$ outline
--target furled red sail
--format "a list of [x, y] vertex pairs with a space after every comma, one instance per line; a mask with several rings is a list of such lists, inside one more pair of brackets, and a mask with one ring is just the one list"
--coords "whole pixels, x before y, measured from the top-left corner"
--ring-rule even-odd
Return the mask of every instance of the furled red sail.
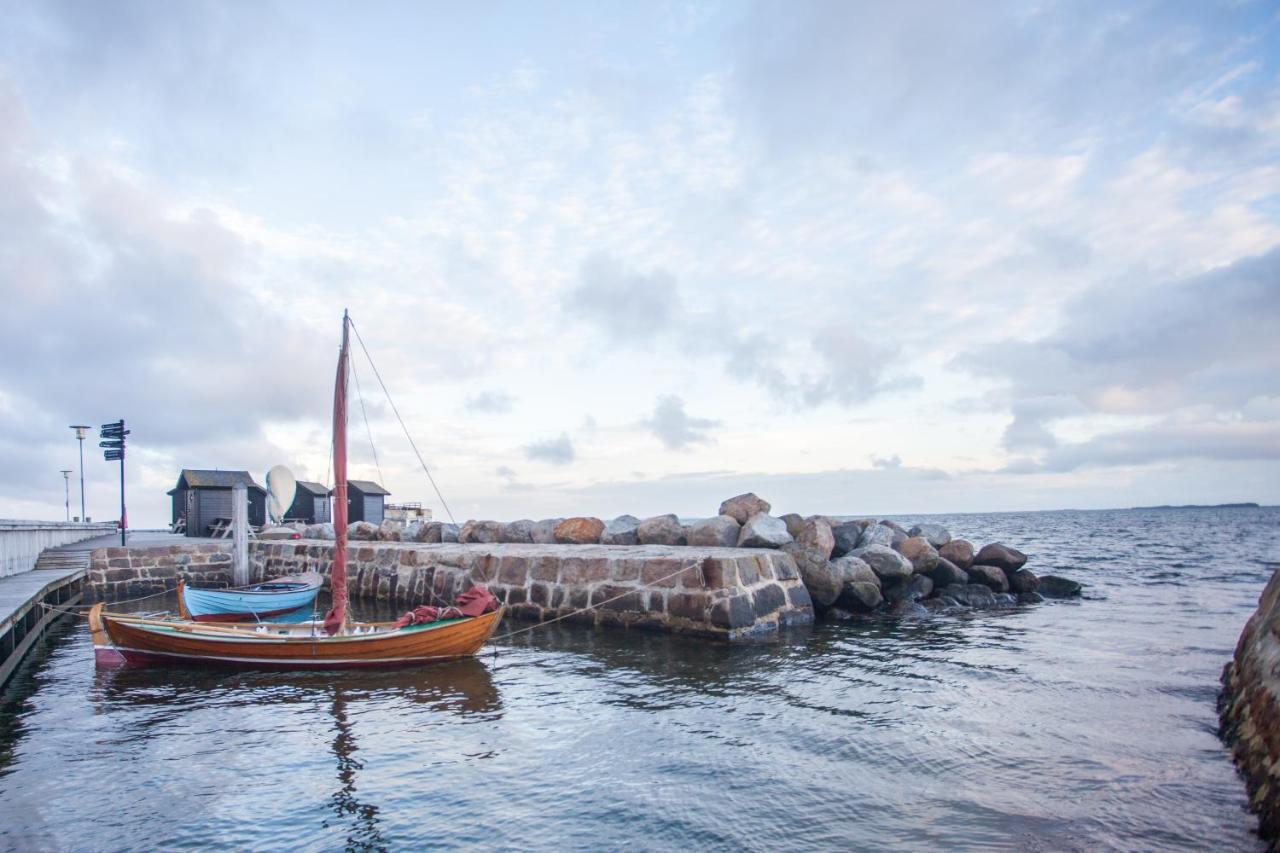
[[347, 445], [346, 438], [347, 384], [349, 349], [348, 316], [344, 310], [341, 352], [338, 360], [333, 413], [333, 458], [335, 485], [332, 501], [332, 517], [335, 534], [334, 552], [330, 579], [332, 605], [324, 619], [324, 630], [331, 635], [337, 633], [345, 623], [348, 594], [346, 573], [348, 512], [347, 495]]

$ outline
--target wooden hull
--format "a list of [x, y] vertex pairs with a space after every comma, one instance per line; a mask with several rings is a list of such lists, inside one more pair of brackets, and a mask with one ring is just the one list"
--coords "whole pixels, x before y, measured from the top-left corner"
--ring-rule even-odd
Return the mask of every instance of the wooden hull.
[[475, 617], [396, 629], [384, 623], [368, 623], [352, 627], [371, 632], [357, 635], [319, 636], [303, 635], [297, 626], [271, 625], [255, 627], [216, 626], [178, 620], [159, 620], [101, 612], [100, 605], [91, 612], [90, 623], [99, 660], [111, 660], [115, 651], [126, 663], [204, 665], [259, 669], [315, 670], [412, 666], [475, 655], [492, 635], [502, 615], [501, 610]]

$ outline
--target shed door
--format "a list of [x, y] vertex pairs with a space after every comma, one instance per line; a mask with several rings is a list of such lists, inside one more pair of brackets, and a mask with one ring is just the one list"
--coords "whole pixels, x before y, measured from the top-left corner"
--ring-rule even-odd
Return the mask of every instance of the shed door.
[[382, 496], [364, 496], [364, 520], [374, 524], [380, 524], [383, 520], [383, 503]]
[[315, 497], [313, 503], [314, 523], [326, 523], [330, 521], [329, 506], [329, 497]]

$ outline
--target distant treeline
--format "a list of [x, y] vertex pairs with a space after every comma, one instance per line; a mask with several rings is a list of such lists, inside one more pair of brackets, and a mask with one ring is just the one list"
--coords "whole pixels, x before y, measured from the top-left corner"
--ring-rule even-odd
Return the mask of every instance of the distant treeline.
[[1229, 503], [1209, 505], [1166, 505], [1133, 507], [1134, 510], [1170, 510], [1193, 509], [1226, 509], [1249, 508], [1259, 508], [1260, 504], [1253, 502], [1243, 502], [1241, 503]]

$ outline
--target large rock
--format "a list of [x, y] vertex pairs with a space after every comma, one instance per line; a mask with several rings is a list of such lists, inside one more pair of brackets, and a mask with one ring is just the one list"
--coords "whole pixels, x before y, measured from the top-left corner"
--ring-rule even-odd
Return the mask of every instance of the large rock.
[[857, 549], [849, 554], [865, 562], [880, 579], [884, 583], [890, 583], [907, 578], [913, 573], [913, 568], [910, 562], [899, 553], [884, 545], [874, 544], [866, 547]]
[[426, 522], [416, 520], [405, 523], [401, 533], [401, 540], [408, 542], [419, 542], [424, 529], [426, 525]]
[[829, 562], [831, 569], [845, 583], [858, 582], [869, 583], [880, 586], [882, 582], [866, 561], [852, 555], [845, 555], [845, 556]]
[[883, 546], [888, 547], [893, 544], [895, 537], [895, 530], [883, 524], [872, 524], [863, 529], [858, 541], [858, 548], [860, 549], [872, 546]]
[[698, 521], [691, 525], [686, 535], [689, 546], [708, 547], [736, 547], [741, 528], [738, 522], [732, 517], [722, 515]]
[[623, 545], [628, 546], [638, 544], [638, 536], [637, 532], [640, 522], [638, 518], [628, 514], [623, 514], [606, 523], [601, 539], [601, 543], [607, 545]]
[[378, 526], [368, 522], [360, 521], [349, 523], [347, 534], [349, 540], [354, 541], [373, 541], [377, 539], [379, 530]]
[[1077, 597], [1082, 594], [1082, 585], [1067, 578], [1051, 575], [1045, 575], [1038, 578], [1037, 592], [1047, 598], [1062, 598]]
[[686, 544], [684, 529], [676, 515], [672, 514], [667, 514], [645, 519], [638, 524], [637, 531], [637, 537], [640, 544], [645, 545], [664, 545], [673, 546]]
[[1009, 583], [1010, 592], [1017, 594], [1038, 592], [1039, 580], [1037, 576], [1029, 570], [1025, 569], [1021, 569], [1011, 574], [1007, 575]]
[[308, 525], [304, 533], [304, 538], [320, 540], [333, 541], [336, 537], [333, 525], [327, 522], [318, 524]]
[[794, 539], [798, 537], [806, 519], [795, 513], [788, 513], [779, 517], [785, 524], [789, 533]]
[[853, 582], [844, 585], [840, 599], [840, 604], [851, 611], [868, 613], [873, 611], [882, 604], [883, 599], [880, 587], [874, 584], [863, 582]]
[[945, 587], [938, 591], [938, 597], [945, 602], [952, 601], [962, 606], [980, 609], [990, 609], [997, 606], [996, 594], [989, 588], [980, 584], [971, 584], [967, 585], [953, 585]]
[[828, 559], [834, 550], [835, 542], [832, 530], [828, 522], [822, 519], [812, 519], [802, 523], [799, 535], [792, 534], [797, 542], [807, 547], [823, 552]]
[[919, 536], [925, 538], [934, 548], [940, 548], [951, 541], [951, 534], [944, 526], [934, 523], [927, 523], [914, 525], [908, 532], [908, 536], [913, 537]]
[[520, 519], [501, 526], [499, 533], [499, 541], [505, 543], [532, 543], [532, 529], [535, 523], [529, 519]]
[[948, 560], [962, 569], [966, 569], [974, 563], [974, 549], [971, 543], [963, 539], [953, 539], [938, 549], [940, 557]]
[[832, 558], [842, 557], [858, 547], [859, 540], [866, 525], [853, 521], [832, 525], [833, 543]]
[[927, 598], [933, 591], [933, 583], [928, 577], [918, 574], [914, 574], [908, 578], [898, 581], [883, 589], [884, 600], [892, 604], [905, 600], [918, 601]]
[[969, 578], [971, 584], [981, 584], [996, 592], [1009, 592], [1009, 586], [1008, 578], [1001, 567], [976, 564], [967, 570]]
[[440, 543], [458, 543], [459, 539], [459, 528], [456, 524], [450, 523], [442, 523], [439, 529]]
[[488, 520], [467, 520], [460, 529], [458, 535], [458, 541], [463, 544], [474, 543], [499, 543], [503, 526], [500, 522]]
[[598, 544], [603, 533], [604, 523], [600, 519], [592, 517], [572, 517], [559, 522], [554, 529], [555, 542], [563, 544]]
[[746, 548], [779, 548], [793, 541], [792, 536], [787, 532], [786, 525], [781, 520], [770, 516], [764, 511], [750, 517], [741, 529], [737, 545]]
[[531, 535], [532, 539], [535, 544], [552, 544], [557, 542], [555, 535], [555, 530], [558, 524], [565, 519], [559, 518], [539, 520], [531, 527]]
[[1007, 573], [1012, 573], [1022, 568], [1027, 563], [1027, 555], [1017, 550], [1000, 543], [994, 543], [985, 546], [977, 553], [973, 563], [998, 567]]
[[952, 585], [963, 585], [968, 583], [968, 576], [965, 571], [947, 559], [940, 557], [936, 565], [929, 575], [935, 586], [939, 588]]
[[741, 524], [745, 524], [754, 515], [762, 513], [768, 514], [772, 505], [750, 492], [724, 500], [720, 506], [718, 514], [731, 516]]
[[906, 538], [909, 534], [907, 528], [892, 520], [884, 519], [879, 522], [880, 525], [885, 526], [896, 532], [900, 533]]
[[792, 557], [813, 603], [820, 608], [826, 608], [832, 606], [839, 596], [843, 585], [843, 577], [831, 567], [821, 553], [793, 542], [782, 546], [782, 550]]
[[940, 558], [938, 553], [934, 548], [924, 537], [913, 536], [899, 542], [894, 549], [911, 562], [914, 572], [918, 574], [926, 574], [932, 571], [937, 565]]
[[401, 521], [390, 519], [384, 519], [379, 526], [378, 539], [384, 541], [401, 541], [404, 525]]

